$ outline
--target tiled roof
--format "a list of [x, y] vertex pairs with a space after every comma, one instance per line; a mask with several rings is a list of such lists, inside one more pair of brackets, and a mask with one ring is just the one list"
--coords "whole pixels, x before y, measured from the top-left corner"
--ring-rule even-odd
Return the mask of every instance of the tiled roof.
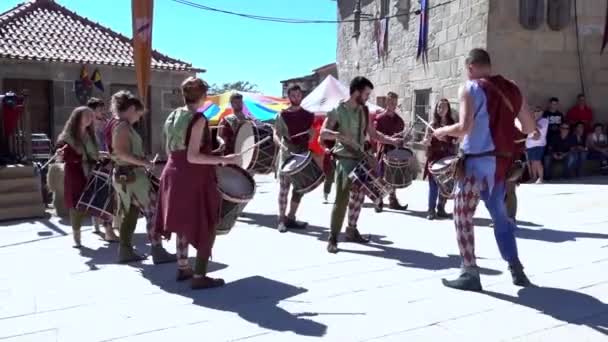
[[[24, 60], [31, 60], [88, 64], [98, 64], [130, 67], [134, 66], [132, 40], [103, 26], [79, 15], [56, 3], [52, 0], [36, 0], [19, 5], [0, 15], [0, 58], [10, 58]], [[204, 69], [193, 68], [191, 64], [172, 58], [153, 50], [152, 57], [152, 69], [192, 71], [203, 72]]]

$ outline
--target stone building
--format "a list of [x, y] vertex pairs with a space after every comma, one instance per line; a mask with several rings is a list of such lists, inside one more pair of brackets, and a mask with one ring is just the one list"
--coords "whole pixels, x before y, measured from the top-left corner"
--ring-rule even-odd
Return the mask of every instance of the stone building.
[[[532, 104], [544, 104], [550, 96], [560, 97], [564, 113], [573, 104], [578, 93], [585, 92], [598, 121], [608, 122], [608, 52], [600, 57], [600, 52], [606, 9], [606, 1], [579, 1], [575, 12], [574, 1], [564, 0], [430, 0], [427, 68], [416, 57], [420, 17], [415, 12], [421, 8], [418, 0], [338, 0], [338, 20], [347, 20], [339, 24], [338, 33], [337, 63], [339, 78], [343, 83], [358, 75], [366, 76], [374, 83], [376, 100], [380, 105], [387, 91], [395, 91], [401, 96], [401, 114], [410, 121], [414, 112], [425, 117], [434, 103], [443, 97], [448, 98], [456, 110], [458, 86], [464, 79], [463, 68], [465, 56], [471, 48], [484, 47], [491, 53], [495, 71], [515, 80], [523, 89]], [[369, 18], [385, 18], [388, 24], [383, 28], [384, 21], [370, 21]]]
[[287, 91], [290, 86], [294, 84], [298, 84], [302, 89], [305, 97], [313, 90], [328, 76], [330, 75], [337, 78], [337, 68], [336, 63], [331, 63], [318, 68], [314, 70], [312, 74], [306, 76], [298, 77], [286, 80], [281, 81], [282, 87], [282, 95], [285, 99], [287, 96]]
[[[75, 91], [75, 81], [79, 80], [83, 67], [91, 78], [96, 68], [102, 77], [103, 91], [94, 86], [91, 95], [102, 98], [109, 104], [111, 94], [121, 89], [130, 90], [137, 94], [136, 78], [134, 69], [132, 43], [130, 39], [75, 13], [51, 0], [38, 0], [17, 6], [0, 15], [0, 88], [3, 92], [12, 91], [20, 93], [24, 90], [28, 91], [27, 109], [29, 113], [32, 133], [45, 133], [53, 140], [57, 137], [72, 109], [81, 104]], [[170, 111], [181, 104], [179, 85], [185, 78], [205, 70], [194, 68], [190, 64], [153, 51], [152, 71], [147, 106], [149, 112], [138, 128], [143, 136], [149, 153], [161, 151], [161, 126]]]

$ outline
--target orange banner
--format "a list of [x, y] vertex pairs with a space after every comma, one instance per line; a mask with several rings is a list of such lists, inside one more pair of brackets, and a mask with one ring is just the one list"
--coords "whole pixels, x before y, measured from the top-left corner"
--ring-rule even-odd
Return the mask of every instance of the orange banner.
[[132, 16], [134, 62], [138, 86], [139, 95], [143, 103], [146, 104], [148, 86], [150, 81], [151, 65], [152, 43], [153, 2], [154, 0], [132, 0]]

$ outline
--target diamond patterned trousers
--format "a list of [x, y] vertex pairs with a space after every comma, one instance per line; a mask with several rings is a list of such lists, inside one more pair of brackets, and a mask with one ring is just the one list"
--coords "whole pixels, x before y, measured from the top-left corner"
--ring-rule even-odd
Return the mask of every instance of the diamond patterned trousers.
[[475, 212], [480, 200], [483, 200], [491, 216], [494, 223], [494, 233], [497, 244], [502, 257], [506, 261], [510, 263], [519, 261], [516, 242], [514, 233], [517, 228], [513, 220], [508, 217], [504, 201], [505, 195], [505, 182], [497, 182], [490, 192], [485, 180], [478, 179], [473, 176], [467, 176], [462, 180], [457, 182], [454, 203], [454, 220], [456, 231], [457, 240], [463, 262], [463, 267], [476, 266], [474, 228], [473, 219]]
[[[288, 199], [288, 195], [291, 185], [289, 177], [279, 175], [279, 213], [280, 217], [285, 217], [285, 215], [287, 208]], [[292, 191], [291, 199], [292, 203], [300, 203], [302, 195]]]
[[336, 171], [336, 194], [333, 208], [331, 216], [331, 234], [337, 236], [341, 231], [347, 208], [348, 208], [348, 228], [356, 228], [358, 219], [360, 214], [363, 203], [365, 197], [365, 193], [357, 183], [353, 184], [346, 174], [341, 171]]

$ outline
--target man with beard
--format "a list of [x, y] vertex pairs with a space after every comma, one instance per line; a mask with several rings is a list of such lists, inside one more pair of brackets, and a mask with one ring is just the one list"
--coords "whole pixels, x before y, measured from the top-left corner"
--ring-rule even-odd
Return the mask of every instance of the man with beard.
[[[386, 110], [376, 118], [376, 130], [381, 133], [387, 136], [393, 136], [404, 131], [405, 125], [403, 120], [396, 112], [398, 101], [398, 95], [392, 91], [387, 94]], [[401, 210], [399, 211], [407, 210], [407, 205], [404, 206], [400, 205], [396, 196], [396, 192], [394, 189], [389, 196], [389, 208], [395, 210]], [[382, 162], [384, 155], [395, 148], [395, 146], [388, 144], [381, 144], [377, 155], [379, 164], [383, 167]], [[375, 207], [376, 212], [381, 212], [383, 209], [383, 201], [381, 200]]]
[[243, 123], [247, 121], [252, 121], [252, 118], [243, 113], [243, 95], [238, 93], [233, 93], [230, 98], [230, 103], [233, 110], [233, 114], [228, 115], [222, 118], [218, 126], [217, 139], [220, 146], [219, 149], [225, 155], [229, 155], [234, 153], [235, 145], [235, 140], [238, 130]]
[[[309, 152], [309, 141], [314, 138], [314, 114], [305, 110], [300, 106], [303, 96], [301, 88], [297, 85], [293, 85], [288, 90], [288, 96], [291, 106], [278, 114], [275, 121], [274, 132], [274, 139], [277, 145], [280, 146], [279, 155], [279, 169], [283, 164], [292, 154], [304, 154]], [[291, 185], [288, 177], [279, 174], [279, 216], [278, 231], [285, 232], [289, 229], [303, 229], [307, 227], [307, 222], [299, 222], [295, 219], [297, 210], [303, 194], [297, 193], [294, 188], [292, 193], [289, 213], [286, 215], [288, 197], [288, 193]]]
[[376, 131], [370, 119], [369, 112], [366, 104], [374, 85], [366, 78], [359, 76], [353, 79], [350, 84], [350, 98], [346, 101], [339, 104], [337, 108], [328, 113], [321, 130], [321, 139], [335, 141], [334, 154], [336, 161], [336, 194], [331, 219], [331, 232], [328, 243], [327, 250], [331, 253], [338, 253], [337, 243], [348, 205], [348, 226], [346, 230], [346, 242], [368, 243], [370, 238], [363, 238], [357, 228], [357, 222], [365, 195], [360, 186], [351, 182], [348, 176], [358, 163], [369, 157], [364, 151], [365, 141], [367, 134], [372, 139], [384, 144], [399, 145], [403, 139], [392, 138]]

